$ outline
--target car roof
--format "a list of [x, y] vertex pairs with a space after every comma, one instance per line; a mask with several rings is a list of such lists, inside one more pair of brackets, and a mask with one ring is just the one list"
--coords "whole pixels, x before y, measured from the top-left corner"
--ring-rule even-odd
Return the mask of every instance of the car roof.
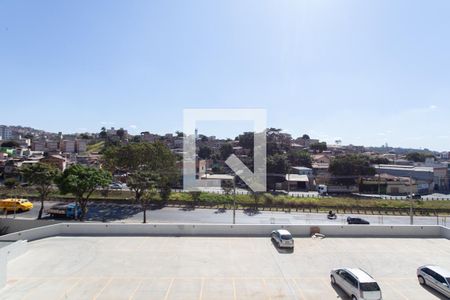
[[427, 265], [420, 267], [420, 269], [425, 268], [427, 268], [439, 274], [444, 277], [450, 278], [450, 271], [447, 270], [439, 266], [433, 265]]
[[284, 229], [278, 229], [280, 230], [276, 230], [279, 234], [284, 235], [290, 235], [292, 234], [288, 231]]
[[371, 277], [368, 273], [361, 269], [357, 268], [343, 268], [343, 270], [345, 270], [352, 274], [353, 275], [358, 278], [359, 282], [363, 283], [367, 283], [376, 282], [374, 278]]

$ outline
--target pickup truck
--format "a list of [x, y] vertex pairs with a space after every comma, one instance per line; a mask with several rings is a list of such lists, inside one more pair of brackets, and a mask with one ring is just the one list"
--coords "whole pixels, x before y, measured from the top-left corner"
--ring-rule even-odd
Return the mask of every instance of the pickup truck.
[[45, 211], [48, 214], [53, 217], [61, 217], [73, 219], [77, 218], [81, 213], [81, 209], [80, 206], [74, 203], [69, 203], [67, 204], [57, 204], [53, 206]]

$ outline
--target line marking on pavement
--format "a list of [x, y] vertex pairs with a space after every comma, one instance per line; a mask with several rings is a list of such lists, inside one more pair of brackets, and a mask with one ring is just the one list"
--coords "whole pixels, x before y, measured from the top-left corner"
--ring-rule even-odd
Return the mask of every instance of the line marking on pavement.
[[235, 278], [232, 278], [233, 291], [234, 299], [235, 300], [237, 299], [237, 294], [236, 287]]
[[260, 279], [262, 280], [264, 288], [264, 292], [269, 300], [273, 299], [272, 298], [271, 296], [268, 292], [268, 288], [266, 280], [264, 278]]
[[205, 278], [202, 278], [201, 280], [201, 284], [199, 296], [199, 300], [202, 300], [203, 296], [203, 291], [205, 282]]
[[76, 280], [74, 284], [67, 289], [65, 290], [64, 295], [60, 298], [63, 299], [67, 299], [67, 295], [79, 284], [82, 279], [80, 278], [78, 279], [74, 279]]
[[404, 294], [394, 287], [394, 285], [388, 282], [385, 282], [385, 284], [389, 286], [395, 293], [399, 295], [404, 299], [408, 300], [409, 298], [406, 296]]
[[168, 299], [170, 292], [174, 282], [175, 278], [172, 278], [167, 290], [164, 298], [166, 300]]
[[307, 300], [307, 298], [303, 292], [300, 287], [297, 283], [295, 279], [293, 277], [292, 282], [293, 280], [294, 284], [300, 295], [301, 299]]
[[[32, 290], [29, 291], [24, 295], [22, 299], [24, 300], [25, 299], [29, 298], [30, 294], [34, 291]], [[43, 280], [41, 279], [36, 279], [39, 280]], [[39, 286], [41, 283], [38, 285]]]
[[141, 279], [136, 287], [131, 294], [128, 299], [131, 300], [132, 300], [139, 289], [143, 283], [144, 279]]
[[110, 277], [110, 278], [106, 283], [101, 289], [98, 294], [96, 294], [93, 298], [93, 300], [96, 300], [102, 293], [111, 282], [112, 282], [113, 278], [114, 277]]

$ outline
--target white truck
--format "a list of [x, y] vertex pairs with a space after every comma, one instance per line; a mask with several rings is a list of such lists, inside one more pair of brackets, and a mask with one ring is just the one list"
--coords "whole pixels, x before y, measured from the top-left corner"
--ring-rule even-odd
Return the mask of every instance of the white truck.
[[350, 186], [344, 185], [329, 185], [321, 184], [317, 186], [317, 188], [319, 195], [338, 194], [349, 194], [356, 193], [359, 191], [358, 186], [354, 185], [348, 185]]

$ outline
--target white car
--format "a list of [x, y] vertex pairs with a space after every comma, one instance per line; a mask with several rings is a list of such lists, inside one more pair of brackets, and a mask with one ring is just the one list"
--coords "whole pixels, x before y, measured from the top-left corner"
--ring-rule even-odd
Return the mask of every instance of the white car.
[[426, 285], [430, 287], [444, 295], [450, 298], [450, 271], [449, 271], [438, 266], [430, 265], [425, 265], [417, 269], [417, 275], [420, 285]]
[[358, 268], [340, 268], [331, 270], [330, 279], [332, 284], [338, 286], [353, 300], [378, 300], [382, 299], [382, 294], [379, 286], [375, 280], [366, 272]]
[[272, 231], [271, 235], [271, 239], [277, 244], [279, 248], [294, 248], [294, 241], [292, 236], [290, 232], [286, 230], [282, 229], [278, 230]]

